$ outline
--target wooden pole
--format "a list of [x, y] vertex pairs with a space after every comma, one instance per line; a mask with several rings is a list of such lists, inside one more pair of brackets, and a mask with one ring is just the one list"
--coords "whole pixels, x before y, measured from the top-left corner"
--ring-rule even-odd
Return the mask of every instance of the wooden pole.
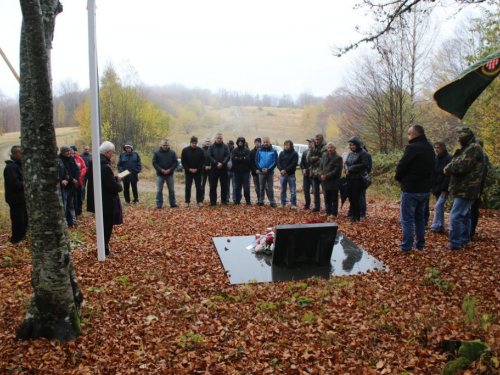
[[0, 46], [0, 56], [1, 54], [3, 58], [6, 63], [17, 80], [19, 84], [20, 82], [20, 78], [18, 74], [17, 73], [14, 68], [9, 61], [7, 57], [2, 50]]

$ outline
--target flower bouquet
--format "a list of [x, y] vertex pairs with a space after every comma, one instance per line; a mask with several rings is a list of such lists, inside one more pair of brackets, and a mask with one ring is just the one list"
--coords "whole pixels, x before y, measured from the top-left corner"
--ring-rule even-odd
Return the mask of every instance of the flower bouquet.
[[258, 234], [255, 235], [255, 239], [250, 246], [246, 247], [251, 251], [256, 254], [260, 254], [271, 255], [274, 249], [274, 239], [275, 235], [271, 228], [267, 228], [266, 233], [262, 235]]

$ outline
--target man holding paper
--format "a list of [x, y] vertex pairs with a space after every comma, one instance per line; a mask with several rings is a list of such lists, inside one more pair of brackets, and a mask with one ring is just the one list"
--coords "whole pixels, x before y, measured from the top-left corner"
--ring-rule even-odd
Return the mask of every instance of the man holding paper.
[[133, 197], [133, 204], [139, 204], [137, 184], [138, 180], [138, 174], [141, 172], [142, 168], [141, 160], [139, 154], [133, 150], [133, 146], [129, 141], [123, 146], [124, 152], [120, 156], [117, 165], [118, 171], [121, 173], [126, 171], [130, 172], [121, 178], [123, 178], [124, 195], [125, 201], [128, 205], [130, 202], [130, 186], [132, 187]]

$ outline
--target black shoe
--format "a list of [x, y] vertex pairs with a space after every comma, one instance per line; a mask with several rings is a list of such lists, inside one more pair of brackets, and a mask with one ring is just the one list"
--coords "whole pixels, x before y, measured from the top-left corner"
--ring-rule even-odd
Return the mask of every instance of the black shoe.
[[264, 203], [262, 202], [258, 202], [257, 205], [260, 206], [264, 206]]
[[139, 201], [135, 201], [132, 203], [136, 204], [139, 204]]
[[310, 208], [310, 206], [304, 206], [304, 210], [305, 209], [309, 210]]
[[156, 209], [162, 209], [162, 206], [157, 206]]
[[272, 208], [276, 208], [277, 206], [277, 204], [273, 203], [270, 205]]
[[319, 208], [315, 208], [310, 211], [312, 212], [320, 212], [320, 209]]
[[178, 208], [179, 206], [175, 204], [174, 204], [169, 207], [173, 208]]
[[449, 246], [449, 249], [452, 250], [461, 250], [461, 247], [453, 246]]

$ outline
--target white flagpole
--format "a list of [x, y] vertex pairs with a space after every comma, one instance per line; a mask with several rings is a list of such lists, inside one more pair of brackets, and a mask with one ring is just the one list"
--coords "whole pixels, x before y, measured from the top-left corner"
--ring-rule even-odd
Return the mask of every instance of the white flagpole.
[[101, 142], [100, 138], [99, 93], [99, 80], [97, 66], [96, 24], [95, 19], [96, 13], [95, 0], [88, 0], [87, 8], [88, 10], [88, 34], [89, 56], [90, 101], [91, 107], [91, 123], [92, 145], [92, 153], [94, 196], [95, 214], [96, 224], [96, 231], [98, 254], [98, 261], [105, 261], [105, 248], [104, 241], [103, 218], [102, 201], [101, 180], [100, 157], [99, 147]]

